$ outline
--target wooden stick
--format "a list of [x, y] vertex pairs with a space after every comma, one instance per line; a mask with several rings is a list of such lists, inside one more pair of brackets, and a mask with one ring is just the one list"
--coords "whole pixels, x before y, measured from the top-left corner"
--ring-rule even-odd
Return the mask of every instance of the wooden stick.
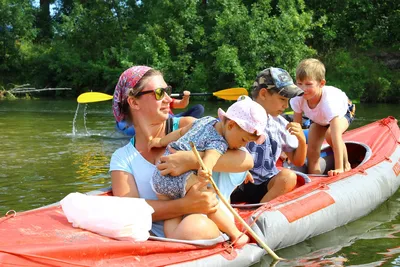
[[[262, 248], [266, 250], [274, 259], [275, 260], [283, 260], [269, 248], [257, 235], [251, 228], [239, 215], [231, 206], [221, 193], [214, 181], [212, 177], [210, 179], [210, 183], [211, 183], [214, 189], [221, 200], [226, 206], [234, 216], [246, 229]], [[205, 165], [193, 142], [189, 142], [195, 155], [200, 165], [203, 170], [207, 170], [206, 166]]]
[[14, 88], [10, 90], [9, 91], [9, 92], [14, 94], [21, 93], [41, 92], [42, 91], [61, 90], [71, 90], [71, 88], [44, 88], [40, 89], [32, 88]]

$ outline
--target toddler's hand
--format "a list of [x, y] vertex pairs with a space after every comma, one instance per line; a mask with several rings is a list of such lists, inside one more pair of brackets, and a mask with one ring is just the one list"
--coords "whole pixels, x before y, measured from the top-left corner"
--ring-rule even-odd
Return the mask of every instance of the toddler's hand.
[[198, 171], [198, 177], [201, 182], [206, 182], [210, 180], [212, 176], [212, 174], [211, 170], [205, 170], [201, 168]]
[[190, 91], [185, 91], [187, 90], [183, 91], [183, 98], [189, 98], [190, 96]]
[[148, 146], [149, 151], [152, 149], [150, 148], [157, 147], [164, 147], [161, 144], [161, 138], [153, 138], [153, 139], [149, 141]]

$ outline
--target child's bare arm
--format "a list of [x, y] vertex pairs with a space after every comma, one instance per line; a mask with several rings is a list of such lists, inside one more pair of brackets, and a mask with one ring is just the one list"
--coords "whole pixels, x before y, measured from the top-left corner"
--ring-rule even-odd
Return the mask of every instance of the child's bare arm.
[[305, 162], [307, 151], [306, 139], [302, 128], [300, 124], [296, 122], [291, 122], [287, 124], [286, 128], [289, 132], [291, 134], [295, 136], [298, 140], [298, 147], [292, 152], [285, 152], [291, 162], [296, 166], [302, 166]]
[[204, 154], [203, 159], [202, 157], [205, 167], [206, 165], [207, 170], [203, 170], [200, 168], [198, 175], [206, 179], [210, 179], [211, 175], [212, 175], [212, 171], [219, 158], [220, 158], [222, 154], [216, 150], [212, 149], [204, 151]]
[[335, 170], [339, 172], [343, 172], [344, 168], [343, 163], [343, 149], [344, 143], [342, 138], [342, 134], [339, 117], [336, 117], [330, 121], [330, 126], [332, 143], [335, 162]]
[[294, 112], [293, 118], [293, 122], [296, 122], [301, 124], [302, 122], [302, 113], [300, 113]]
[[189, 91], [184, 91], [183, 94], [184, 94], [182, 99], [181, 100], [175, 99], [174, 100], [172, 103], [171, 108], [176, 109], [182, 109], [187, 107], [189, 103], [190, 93]]
[[150, 140], [148, 145], [149, 149], [153, 148], [154, 147], [163, 147], [167, 146], [170, 142], [178, 140], [180, 137], [187, 133], [192, 126], [192, 122], [184, 127], [174, 131], [161, 138], [154, 138], [151, 140]]

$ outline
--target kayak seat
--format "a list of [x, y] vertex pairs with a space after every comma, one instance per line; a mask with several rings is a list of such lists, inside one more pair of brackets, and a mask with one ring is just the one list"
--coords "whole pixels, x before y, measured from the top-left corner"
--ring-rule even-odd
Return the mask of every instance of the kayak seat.
[[306, 174], [301, 172], [295, 171], [295, 172], [297, 176], [297, 181], [296, 185], [294, 189], [295, 189], [304, 185], [307, 183], [311, 182], [311, 181], [310, 177]]
[[[372, 152], [369, 146], [363, 143], [351, 141], [346, 141], [345, 144], [347, 149], [349, 161], [352, 169], [353, 169], [362, 165], [371, 158]], [[320, 159], [320, 166], [322, 173], [322, 176], [327, 176], [328, 171], [334, 169], [334, 157], [332, 149], [329, 145], [325, 145], [321, 150]], [[299, 167], [287, 162], [283, 162], [282, 167], [290, 169], [299, 173], [307, 173], [307, 159], [306, 162], [303, 166]], [[316, 176], [312, 174], [308, 174], [308, 176]], [[321, 175], [317, 175], [317, 176], [321, 176]]]
[[[351, 141], [346, 141], [345, 143], [347, 150], [348, 155], [348, 159], [350, 163], [352, 169], [356, 168], [364, 164], [372, 156], [372, 152], [369, 146], [365, 144], [357, 142]], [[332, 149], [330, 146], [326, 146], [321, 150], [320, 165], [321, 170], [323, 175], [327, 175], [328, 171], [334, 169], [334, 157]]]

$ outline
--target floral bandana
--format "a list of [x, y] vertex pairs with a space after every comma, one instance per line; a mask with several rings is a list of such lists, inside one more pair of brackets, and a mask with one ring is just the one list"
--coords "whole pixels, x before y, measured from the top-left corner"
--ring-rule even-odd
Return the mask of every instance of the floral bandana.
[[112, 107], [114, 116], [117, 122], [121, 122], [124, 118], [124, 114], [122, 114], [119, 103], [123, 103], [123, 102], [128, 96], [130, 88], [134, 88], [139, 81], [151, 68], [146, 66], [133, 66], [122, 73], [116, 86], [113, 97], [113, 102]]

